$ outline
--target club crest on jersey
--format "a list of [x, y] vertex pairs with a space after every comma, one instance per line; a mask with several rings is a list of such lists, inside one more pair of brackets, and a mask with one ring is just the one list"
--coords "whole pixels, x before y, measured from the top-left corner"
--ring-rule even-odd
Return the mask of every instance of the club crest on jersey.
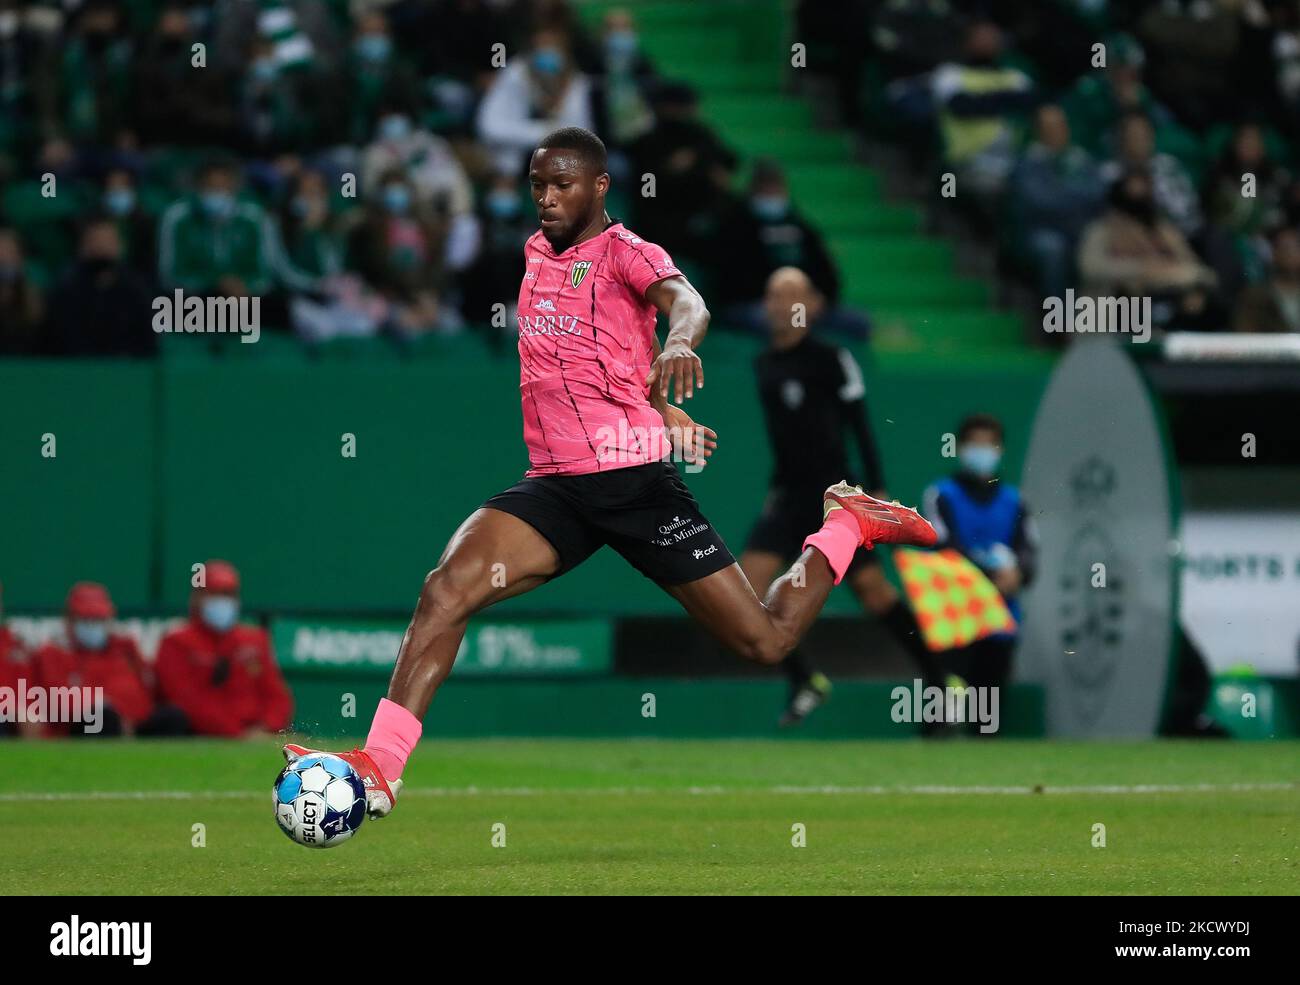
[[570, 274], [570, 280], [572, 288], [577, 288], [582, 282], [587, 274], [592, 264], [592, 261], [579, 261], [572, 266]]

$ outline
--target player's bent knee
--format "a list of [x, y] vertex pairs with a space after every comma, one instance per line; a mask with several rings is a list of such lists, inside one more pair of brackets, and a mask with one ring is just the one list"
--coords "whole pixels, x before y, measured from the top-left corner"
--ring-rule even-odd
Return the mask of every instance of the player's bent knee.
[[428, 573], [422, 587], [417, 616], [452, 623], [463, 622], [488, 603], [490, 580], [487, 571], [476, 571], [481, 565], [459, 562], [450, 559]]

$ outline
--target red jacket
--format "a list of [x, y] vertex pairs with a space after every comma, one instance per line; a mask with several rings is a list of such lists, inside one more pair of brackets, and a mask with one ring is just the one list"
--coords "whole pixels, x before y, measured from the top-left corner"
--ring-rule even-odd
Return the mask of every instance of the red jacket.
[[[73, 641], [67, 647], [51, 642], [37, 648], [32, 661], [34, 683], [47, 688], [70, 687], [103, 687], [105, 700], [127, 724], [133, 726], [148, 718], [153, 713], [154, 703], [144, 678], [144, 664], [135, 641], [129, 637], [111, 634], [104, 649], [99, 651], [79, 649]], [[65, 723], [47, 725], [47, 731], [53, 734], [66, 734], [68, 727]]]
[[196, 619], [168, 633], [160, 642], [155, 668], [161, 699], [184, 710], [195, 733], [218, 736], [236, 736], [252, 726], [277, 731], [288, 727], [292, 714], [292, 699], [274, 659], [267, 634], [262, 628], [240, 624], [219, 635]]
[[0, 626], [0, 686], [17, 690], [19, 678], [31, 676], [27, 671], [21, 644], [7, 627]]

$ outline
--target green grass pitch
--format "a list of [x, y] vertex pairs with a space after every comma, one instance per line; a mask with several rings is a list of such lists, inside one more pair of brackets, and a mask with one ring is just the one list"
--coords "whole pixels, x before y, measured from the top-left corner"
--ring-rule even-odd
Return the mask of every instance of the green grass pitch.
[[[422, 893], [1295, 894], [1300, 886], [1300, 743], [1189, 743], [694, 741], [480, 740], [424, 742], [407, 771], [408, 789], [392, 818], [366, 822], [352, 841], [327, 852], [299, 848], [277, 831], [269, 789], [279, 767], [278, 744], [267, 742], [7, 742], [0, 746], [0, 824], [5, 848], [0, 884], [2, 894], [313, 894]], [[1105, 824], [1106, 847], [1093, 847], [1095, 824]], [[794, 825], [804, 825], [807, 847], [793, 847]], [[505, 825], [505, 847], [491, 845], [496, 824]], [[195, 824], [203, 824], [206, 847], [193, 847]]]

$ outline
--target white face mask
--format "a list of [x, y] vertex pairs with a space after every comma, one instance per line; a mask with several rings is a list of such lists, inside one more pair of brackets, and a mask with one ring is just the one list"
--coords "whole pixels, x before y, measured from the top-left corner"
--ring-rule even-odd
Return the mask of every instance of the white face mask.
[[225, 596], [215, 596], [203, 599], [200, 605], [200, 618], [209, 627], [218, 632], [225, 632], [235, 625], [239, 616], [239, 602], [236, 598]]
[[103, 620], [77, 620], [72, 623], [72, 634], [78, 646], [84, 649], [95, 650], [100, 650], [105, 647], [108, 637], [108, 622]]

